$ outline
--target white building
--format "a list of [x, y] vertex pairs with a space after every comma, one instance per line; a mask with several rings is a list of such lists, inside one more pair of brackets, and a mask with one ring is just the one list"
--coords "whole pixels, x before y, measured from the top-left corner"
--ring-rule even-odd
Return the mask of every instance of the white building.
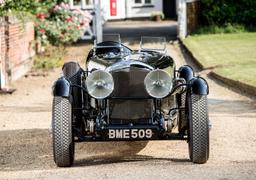
[[[176, 18], [176, 0], [100, 0], [101, 5], [102, 13], [106, 21], [107, 20], [129, 19], [138, 18], [145, 18], [150, 17], [153, 12], [163, 12], [166, 18]], [[82, 9], [92, 9], [93, 7], [93, 0], [70, 0], [70, 4], [82, 7]]]
[[135, 18], [150, 17], [152, 12], [157, 11], [158, 11], [162, 12], [163, 10], [162, 0], [102, 0], [101, 3], [105, 18], [108, 20], [111, 19], [120, 19]]

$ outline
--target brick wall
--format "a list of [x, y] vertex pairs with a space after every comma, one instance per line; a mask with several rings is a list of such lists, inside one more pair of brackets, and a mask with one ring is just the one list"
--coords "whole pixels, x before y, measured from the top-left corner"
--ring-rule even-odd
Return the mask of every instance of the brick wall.
[[4, 22], [0, 24], [1, 48], [1, 59], [0, 63], [1, 73], [1, 88], [7, 87], [9, 83], [19, 78], [26, 73], [29, 69], [31, 65], [31, 57], [35, 55], [35, 52], [33, 47], [34, 33], [34, 26], [32, 22], [28, 22], [24, 24], [17, 21], [17, 19], [8, 17], [10, 18], [5, 18]]
[[199, 4], [201, 4], [199, 0], [189, 0], [191, 1], [187, 1], [187, 34], [191, 34], [196, 28], [200, 23], [201, 9], [201, 5]]
[[4, 18], [0, 17], [0, 86], [1, 84], [0, 88], [4, 85], [6, 84], [5, 67], [6, 48], [5, 33], [5, 22]]

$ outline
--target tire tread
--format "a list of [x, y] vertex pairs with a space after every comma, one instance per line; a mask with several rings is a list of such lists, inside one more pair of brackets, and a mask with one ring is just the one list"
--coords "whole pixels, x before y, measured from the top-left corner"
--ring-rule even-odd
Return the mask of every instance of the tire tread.
[[190, 127], [190, 149], [190, 157], [193, 163], [204, 163], [208, 160], [209, 156], [209, 133], [208, 118], [207, 97], [206, 95], [196, 95], [192, 94], [191, 97], [191, 106]]
[[71, 118], [72, 114], [71, 109], [71, 104], [67, 98], [59, 97], [54, 97], [53, 102], [53, 117], [52, 121], [53, 137], [53, 146], [54, 160], [57, 165], [57, 166], [62, 167], [71, 166], [73, 162], [73, 155], [72, 148], [73, 144], [72, 131]]

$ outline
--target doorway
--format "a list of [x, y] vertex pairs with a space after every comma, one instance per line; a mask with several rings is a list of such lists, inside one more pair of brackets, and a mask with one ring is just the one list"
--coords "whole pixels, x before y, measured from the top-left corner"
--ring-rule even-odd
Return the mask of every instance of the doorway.
[[163, 12], [165, 16], [166, 19], [172, 19], [176, 20], [177, 19], [176, 6], [176, 0], [163, 0]]

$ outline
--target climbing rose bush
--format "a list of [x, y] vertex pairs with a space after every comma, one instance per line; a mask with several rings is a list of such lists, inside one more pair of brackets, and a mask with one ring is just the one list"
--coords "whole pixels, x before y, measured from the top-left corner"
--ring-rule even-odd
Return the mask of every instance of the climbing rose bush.
[[37, 40], [44, 46], [50, 44], [58, 46], [61, 45], [65, 45], [70, 44], [78, 40], [89, 27], [90, 21], [91, 23], [92, 18], [91, 14], [87, 11], [83, 11], [79, 9], [73, 9], [71, 10], [69, 4], [63, 3], [56, 5], [50, 9], [48, 13], [40, 12], [36, 14], [37, 21], [36, 22], [36, 32]]

